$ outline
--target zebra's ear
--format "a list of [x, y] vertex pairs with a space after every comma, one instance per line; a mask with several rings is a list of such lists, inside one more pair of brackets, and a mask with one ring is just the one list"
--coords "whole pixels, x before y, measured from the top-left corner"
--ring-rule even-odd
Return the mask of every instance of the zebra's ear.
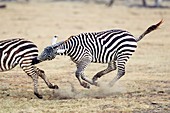
[[51, 44], [52, 45], [56, 44], [57, 42], [58, 37], [56, 36], [55, 35], [52, 39]]
[[58, 54], [63, 53], [67, 50], [65, 49], [58, 49], [57, 52]]

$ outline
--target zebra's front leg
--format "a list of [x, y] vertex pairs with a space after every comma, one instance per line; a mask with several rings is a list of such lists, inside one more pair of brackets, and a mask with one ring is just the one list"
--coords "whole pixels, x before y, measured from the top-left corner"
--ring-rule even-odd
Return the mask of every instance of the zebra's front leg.
[[49, 81], [46, 76], [44, 71], [38, 68], [36, 68], [37, 75], [39, 75], [45, 82], [47, 86], [51, 89], [57, 89], [60, 88], [56, 85], [54, 85], [50, 82]]
[[40, 93], [39, 95], [38, 88], [38, 75], [36, 74], [34, 75], [32, 75], [31, 78], [33, 79], [34, 85], [34, 94], [40, 99], [44, 98], [43, 97]]
[[[80, 61], [79, 63], [77, 63], [77, 69], [75, 74], [78, 80], [79, 80], [81, 86], [82, 85], [84, 88], [90, 88], [90, 85], [88, 83], [90, 83], [91, 85], [95, 85], [93, 84], [93, 81], [84, 75], [84, 69], [87, 67], [88, 64], [91, 63], [91, 58], [87, 57], [87, 58], [83, 58], [82, 61]], [[84, 81], [80, 80], [83, 79]], [[86, 81], [85, 83], [84, 81]], [[88, 82], [87, 84], [86, 82]]]
[[34, 87], [34, 93], [38, 98], [42, 99], [43, 97], [43, 96], [39, 94], [38, 89], [38, 75], [37, 74], [34, 66], [29, 66], [24, 68], [21, 64], [21, 67], [27, 75], [31, 77], [33, 81]]
[[96, 84], [97, 86], [97, 82], [96, 82], [98, 78], [99, 78], [104, 75], [112, 71], [116, 70], [116, 63], [117, 62], [113, 61], [108, 63], [108, 67], [106, 69], [99, 72], [95, 75], [94, 76], [92, 79], [93, 80], [93, 84]]
[[38, 75], [35, 73], [30, 74], [32, 75], [28, 74], [28, 77], [29, 75], [32, 79], [34, 84], [34, 94], [40, 99], [44, 98], [43, 97], [43, 96], [39, 94], [38, 89]]
[[78, 70], [78, 68], [75, 74], [81, 86], [85, 87], [83, 88], [88, 88], [89, 90], [90, 86], [88, 83], [87, 83], [81, 80], [82, 76], [84, 76], [83, 72]]

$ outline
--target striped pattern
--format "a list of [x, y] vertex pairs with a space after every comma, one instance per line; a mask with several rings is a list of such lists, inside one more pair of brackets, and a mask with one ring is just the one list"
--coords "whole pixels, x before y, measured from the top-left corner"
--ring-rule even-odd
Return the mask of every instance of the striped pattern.
[[[160, 22], [155, 25], [150, 26], [144, 33], [137, 38], [136, 39], [133, 35], [126, 31], [122, 30], [109, 30], [100, 32], [88, 33], [82, 33], [78, 35], [74, 36], [72, 36], [65, 41], [61, 43], [61, 42], [51, 46], [46, 47], [42, 53], [37, 58], [38, 61], [42, 61], [54, 59], [56, 55], [66, 55], [70, 56], [73, 61], [77, 64], [76, 76], [83, 87], [87, 88], [91, 87], [85, 82], [87, 82], [93, 85], [97, 85], [96, 80], [102, 76], [114, 70], [118, 69], [118, 71], [117, 76], [108, 84], [111, 86], [125, 74], [125, 64], [135, 51], [137, 47], [137, 42], [141, 40], [145, 35], [158, 28], [158, 26], [162, 23], [162, 19]], [[106, 69], [99, 72], [92, 78], [92, 80], [88, 78], [84, 75], [84, 71], [85, 69], [91, 62], [96, 63], [108, 63], [108, 67]]]
[[38, 76], [39, 76], [45, 81], [49, 88], [57, 88], [57, 86], [53, 86], [48, 80], [45, 75], [44, 71], [42, 70], [41, 70], [35, 66], [32, 65], [32, 59], [38, 56], [38, 49], [36, 45], [30, 41], [24, 40], [26, 39], [17, 38], [15, 39], [11, 39], [0, 41], [0, 72], [7, 71], [14, 68], [15, 66], [19, 64], [21, 68], [25, 71], [25, 73], [33, 79], [34, 85], [34, 93], [38, 98], [42, 98], [42, 97], [38, 92]]
[[119, 30], [110, 30], [108, 31], [101, 32], [95, 33], [83, 33], [79, 35], [75, 36], [73, 36], [63, 44], [64, 48], [68, 49], [67, 53], [75, 62], [79, 62], [82, 58], [83, 57], [87, 55], [91, 57], [92, 61], [90, 62], [99, 63], [108, 63], [111, 61], [112, 61], [118, 57], [122, 57], [123, 54], [126, 59], [136, 50], [137, 44], [135, 38], [129, 33], [125, 31]]
[[37, 56], [38, 56], [38, 50], [36, 45], [29, 41], [23, 39], [19, 39], [19, 38], [17, 39], [12, 39], [1, 41], [0, 42], [0, 61], [1, 59], [0, 66], [0, 71], [7, 71], [13, 68], [18, 64], [25, 70], [23, 71], [25, 71], [31, 75], [34, 72], [31, 70], [32, 66], [31, 63], [33, 58]]

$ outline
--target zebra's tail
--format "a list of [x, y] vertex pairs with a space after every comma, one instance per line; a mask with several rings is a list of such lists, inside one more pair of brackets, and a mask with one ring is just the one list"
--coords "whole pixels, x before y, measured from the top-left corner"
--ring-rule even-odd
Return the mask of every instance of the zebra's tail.
[[162, 25], [163, 21], [162, 19], [160, 22], [154, 25], [152, 25], [141, 35], [137, 38], [136, 39], [137, 42], [141, 40], [145, 35], [157, 29], [160, 25], [161, 23]]

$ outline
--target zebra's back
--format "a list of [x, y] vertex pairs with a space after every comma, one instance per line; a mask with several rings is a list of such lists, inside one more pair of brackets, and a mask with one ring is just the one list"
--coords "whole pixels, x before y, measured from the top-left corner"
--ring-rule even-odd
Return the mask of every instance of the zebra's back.
[[31, 65], [31, 62], [34, 57], [38, 56], [38, 51], [37, 46], [30, 41], [24, 40], [26, 39], [17, 38], [16, 39], [12, 39], [0, 41], [0, 71], [5, 71], [9, 70], [13, 68], [18, 64], [20, 64], [21, 67], [27, 66]]

